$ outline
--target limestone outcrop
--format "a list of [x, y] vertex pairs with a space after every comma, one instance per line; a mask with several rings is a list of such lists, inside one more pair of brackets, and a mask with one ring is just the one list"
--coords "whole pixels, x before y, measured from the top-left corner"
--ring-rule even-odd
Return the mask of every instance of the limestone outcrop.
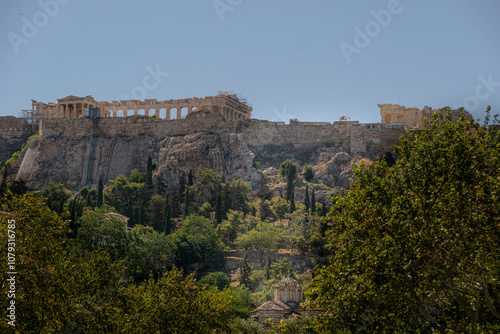
[[[201, 169], [210, 168], [224, 175], [227, 181], [235, 178], [251, 182], [254, 194], [263, 194], [267, 197], [279, 195], [284, 185], [276, 173], [279, 166], [285, 159], [292, 159], [302, 168], [305, 163], [313, 164], [315, 177], [310, 186], [315, 188], [318, 198], [328, 198], [331, 193], [348, 188], [353, 176], [353, 166], [364, 160], [369, 163], [390, 149], [404, 131], [400, 130], [361, 124], [357, 122], [337, 122], [325, 124], [286, 124], [252, 119], [235, 122], [229, 121], [218, 112], [201, 111], [191, 113], [183, 120], [162, 120], [141, 116], [114, 118], [103, 118], [95, 121], [86, 118], [70, 119], [59, 118], [43, 120], [40, 124], [39, 135], [34, 137], [23, 156], [16, 177], [25, 181], [34, 190], [47, 186], [49, 182], [62, 183], [70, 182], [80, 186], [88, 184], [97, 185], [99, 179], [111, 180], [120, 175], [128, 176], [134, 170], [145, 171], [149, 155], [156, 166], [154, 177], [162, 177], [168, 188], [175, 188], [182, 173], [196, 172]], [[297, 184], [297, 200], [301, 195], [301, 189], [306, 186], [299, 180]], [[260, 172], [253, 168], [255, 161], [261, 165]]]

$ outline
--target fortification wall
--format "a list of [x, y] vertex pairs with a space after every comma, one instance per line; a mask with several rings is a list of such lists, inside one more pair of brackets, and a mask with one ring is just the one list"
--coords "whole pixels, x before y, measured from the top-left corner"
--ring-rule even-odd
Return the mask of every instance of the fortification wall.
[[0, 119], [0, 138], [17, 138], [25, 136], [27, 134], [32, 134], [33, 132], [32, 126], [29, 125], [24, 119], [11, 116], [2, 116]]
[[[392, 145], [396, 144], [399, 136], [404, 134], [404, 130], [387, 128], [380, 124], [363, 125], [357, 122], [335, 122], [331, 124], [315, 124], [301, 123], [288, 125], [264, 120], [250, 119], [237, 122], [227, 120], [221, 114], [205, 111], [190, 113], [186, 119], [174, 120], [160, 120], [145, 116], [136, 116], [116, 118], [100, 118], [98, 126], [98, 135], [105, 138], [111, 138], [116, 134], [123, 137], [130, 137], [143, 135], [158, 139], [200, 132], [210, 132], [214, 133], [235, 132], [241, 134], [244, 142], [257, 154], [261, 151], [273, 151], [273, 147], [278, 151], [283, 151], [283, 147], [298, 151], [310, 151], [318, 148], [335, 147], [342, 151], [354, 153], [390, 151]], [[83, 137], [90, 136], [92, 129], [92, 120], [84, 118], [56, 118], [41, 121], [39, 131], [43, 137], [63, 136], [68, 137]]]
[[32, 126], [27, 123], [24, 119], [11, 116], [7, 116], [3, 117], [0, 117], [0, 162], [5, 162], [11, 157], [12, 153], [16, 152], [34, 132]]
[[[112, 137], [116, 134], [122, 136], [136, 136], [143, 135], [150, 136], [154, 138], [163, 138], [169, 136], [185, 135], [191, 133], [199, 132], [203, 131], [221, 133], [221, 132], [234, 131], [235, 123], [227, 120], [221, 115], [217, 113], [201, 112], [194, 112], [184, 119], [176, 120], [160, 120], [145, 116], [139, 116], [103, 118], [99, 119], [98, 124], [98, 134], [102, 137]], [[80, 137], [89, 136], [92, 131], [92, 120], [85, 118], [55, 118], [40, 121], [39, 133], [45, 137], [61, 136], [68, 137]]]

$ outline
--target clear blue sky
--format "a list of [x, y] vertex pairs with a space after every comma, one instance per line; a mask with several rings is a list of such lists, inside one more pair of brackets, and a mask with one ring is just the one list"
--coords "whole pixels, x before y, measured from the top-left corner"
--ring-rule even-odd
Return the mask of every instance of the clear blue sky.
[[[363, 122], [378, 122], [380, 118], [377, 103], [397, 103], [411, 107], [456, 107], [466, 105], [476, 118], [483, 117], [487, 104], [500, 113], [500, 0], [372, 0], [368, 1], [328, 0], [176, 0], [57, 0], [25, 1], [3, 0], [0, 5], [0, 115], [18, 115], [20, 110], [30, 108], [32, 99], [51, 103], [68, 95], [93, 95], [96, 100], [119, 100], [129, 95], [148, 98], [171, 99], [216, 95], [218, 90], [235, 91], [245, 96], [254, 108], [253, 117], [274, 120], [333, 121], [344, 115]], [[142, 79], [157, 68], [163, 73], [155, 80], [148, 76], [145, 90]], [[379, 13], [379, 24], [373, 13]]]

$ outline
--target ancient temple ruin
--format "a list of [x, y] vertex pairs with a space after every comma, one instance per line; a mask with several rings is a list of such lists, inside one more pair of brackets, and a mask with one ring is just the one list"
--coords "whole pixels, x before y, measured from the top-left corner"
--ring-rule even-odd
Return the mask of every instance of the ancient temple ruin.
[[55, 118], [78, 118], [83, 117], [85, 108], [99, 108], [100, 112], [100, 117], [119, 117], [143, 115], [155, 117], [161, 119], [170, 120], [174, 118], [175, 111], [175, 119], [183, 119], [191, 112], [203, 109], [221, 113], [226, 119], [234, 121], [246, 119], [250, 118], [253, 109], [246, 99], [237, 94], [229, 92], [220, 92], [215, 96], [208, 96], [204, 98], [197, 98], [197, 97], [173, 100], [174, 99], [158, 101], [157, 99], [133, 100], [124, 100], [108, 102], [106, 101], [97, 101], [90, 95], [83, 97], [74, 96], [72, 95], [59, 99], [57, 103], [51, 102], [45, 103], [32, 100], [32, 109], [23, 111], [30, 122], [35, 123], [42, 119]]
[[[431, 120], [433, 112], [442, 112], [446, 114], [445, 108], [439, 109], [433, 109], [426, 106], [421, 110], [418, 108], [407, 108], [407, 107], [395, 104], [377, 104], [380, 108], [381, 124], [397, 128], [399, 126], [407, 130], [412, 130], [416, 128], [424, 129], [426, 120]], [[450, 113], [453, 121], [457, 120], [461, 113], [468, 117], [472, 117], [469, 113], [462, 108], [455, 110], [451, 110]]]

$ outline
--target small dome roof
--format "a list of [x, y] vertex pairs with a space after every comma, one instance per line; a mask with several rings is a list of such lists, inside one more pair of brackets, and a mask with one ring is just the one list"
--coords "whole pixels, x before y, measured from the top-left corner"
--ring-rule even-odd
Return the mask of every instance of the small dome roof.
[[287, 278], [284, 278], [276, 284], [275, 288], [279, 289], [282, 288], [286, 289], [290, 287], [299, 288], [302, 286], [294, 279], [290, 277], [285, 277]]

